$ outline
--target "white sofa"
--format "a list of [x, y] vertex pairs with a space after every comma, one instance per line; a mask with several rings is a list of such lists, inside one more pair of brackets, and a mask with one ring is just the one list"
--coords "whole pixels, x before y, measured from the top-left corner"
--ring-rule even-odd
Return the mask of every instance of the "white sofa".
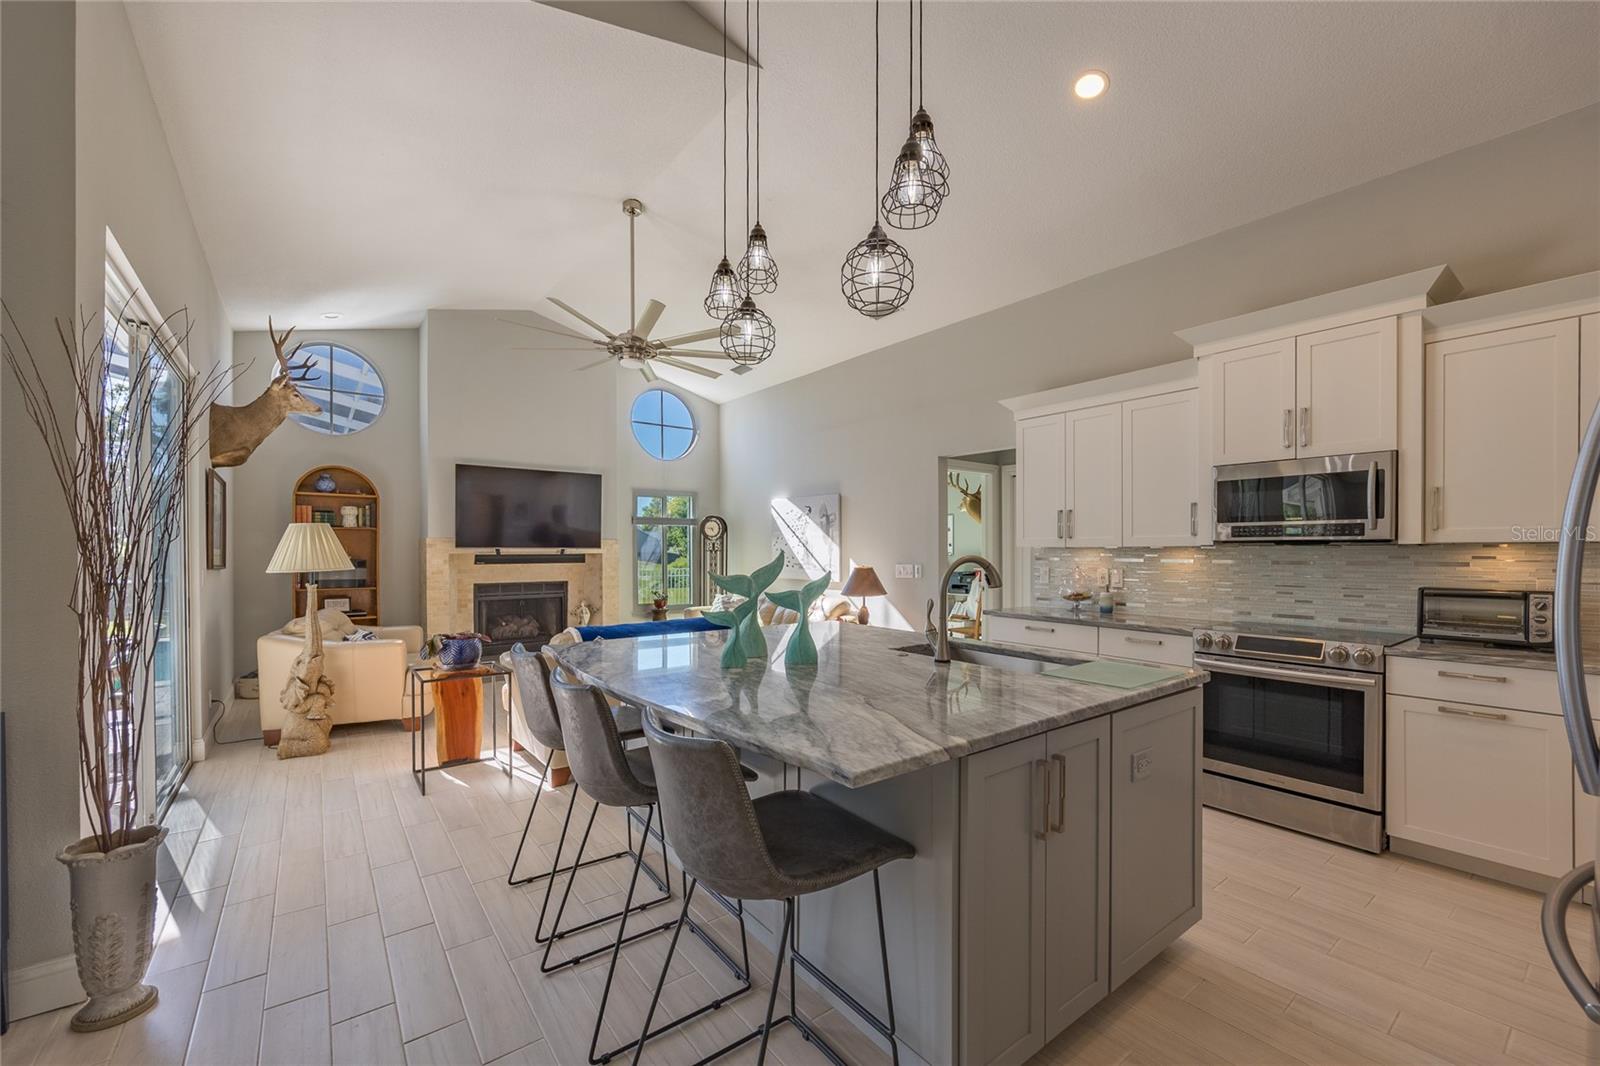
[[[404, 693], [407, 665], [417, 659], [423, 644], [423, 629], [418, 626], [372, 627], [378, 639], [362, 641], [324, 640], [325, 670], [335, 686], [333, 719], [336, 725], [386, 720], [402, 720], [409, 712]], [[257, 658], [260, 681], [260, 720], [264, 744], [276, 744], [284, 715], [280, 700], [292, 664], [304, 646], [305, 637], [277, 631], [258, 637]]]

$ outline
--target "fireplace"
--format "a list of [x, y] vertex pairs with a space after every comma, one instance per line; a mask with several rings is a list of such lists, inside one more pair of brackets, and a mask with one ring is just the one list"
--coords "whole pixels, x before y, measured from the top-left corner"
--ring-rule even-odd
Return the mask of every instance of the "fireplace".
[[473, 587], [475, 630], [488, 638], [485, 653], [497, 655], [519, 642], [531, 648], [541, 647], [567, 627], [567, 582], [562, 582], [479, 583]]

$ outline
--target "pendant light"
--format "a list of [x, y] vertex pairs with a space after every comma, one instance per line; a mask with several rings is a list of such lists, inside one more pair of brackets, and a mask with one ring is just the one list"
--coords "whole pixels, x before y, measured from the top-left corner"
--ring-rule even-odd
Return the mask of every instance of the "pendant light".
[[[923, 66], [925, 62], [925, 45], [921, 43], [926, 20], [922, 0], [911, 0], [908, 4], [918, 43], [911, 56], [916, 75], [916, 108], [911, 119], [908, 137], [896, 159], [889, 186], [882, 203], [885, 218], [891, 226], [902, 229], [916, 229], [932, 224], [949, 192], [949, 163], [936, 144], [932, 120], [921, 103]], [[908, 110], [911, 103], [912, 70], [908, 68]], [[910, 42], [912, 26], [908, 26], [908, 47]]]
[[[737, 308], [725, 318], [720, 329], [720, 344], [723, 351], [730, 359], [744, 367], [753, 366], [765, 361], [774, 352], [776, 341], [776, 330], [771, 318], [756, 306], [751, 290], [747, 287]], [[746, 119], [747, 131], [746, 176], [746, 224], [750, 221], [749, 94], [749, 65], [747, 62], [746, 81]], [[749, 4], [747, 0], [747, 56], [749, 56]], [[761, 229], [758, 222], [752, 231]], [[741, 259], [741, 275], [745, 263]]]
[[867, 236], [850, 250], [841, 266], [841, 289], [849, 306], [870, 318], [882, 318], [900, 309], [910, 297], [914, 282], [913, 263], [905, 249], [885, 233], [876, 214], [880, 206], [877, 189], [878, 125], [879, 106], [878, 91], [879, 65], [879, 2], [874, 1], [874, 128], [872, 201], [874, 205], [874, 220]]
[[[756, 0], [753, 63], [755, 67], [755, 139], [754, 162], [755, 184], [755, 224], [750, 230], [746, 252], [738, 264], [738, 278], [748, 293], [769, 293], [776, 290], [778, 282], [778, 269], [769, 247], [767, 235], [760, 221], [760, 171], [761, 161], [760, 138], [760, 76], [760, 0]], [[750, 40], [748, 13], [751, 7], [747, 1], [747, 46]], [[748, 97], [747, 91], [747, 154], [749, 150]], [[747, 64], [747, 90], [749, 77], [749, 68]]]
[[727, 0], [723, 1], [722, 65], [722, 216], [723, 256], [712, 277], [704, 308], [708, 315], [721, 321], [738, 308], [742, 292], [727, 255]]

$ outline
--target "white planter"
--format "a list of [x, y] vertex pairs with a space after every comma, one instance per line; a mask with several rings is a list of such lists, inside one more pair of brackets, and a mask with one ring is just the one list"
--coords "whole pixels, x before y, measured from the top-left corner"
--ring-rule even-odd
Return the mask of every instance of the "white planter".
[[93, 837], [85, 838], [61, 851], [57, 859], [69, 868], [73, 939], [79, 978], [90, 999], [74, 1014], [70, 1026], [77, 1031], [93, 1031], [119, 1025], [156, 1005], [157, 988], [142, 983], [152, 955], [156, 898], [157, 852], [168, 831], [164, 827], [150, 826], [132, 831], [130, 843], [102, 853]]

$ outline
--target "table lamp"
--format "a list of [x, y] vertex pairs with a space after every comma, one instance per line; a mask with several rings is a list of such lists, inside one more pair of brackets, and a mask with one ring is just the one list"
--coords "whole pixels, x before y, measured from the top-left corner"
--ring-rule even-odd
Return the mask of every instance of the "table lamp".
[[[354, 565], [329, 524], [316, 522], [292, 522], [286, 529], [266, 569], [267, 573], [293, 573], [353, 570]], [[317, 611], [317, 584], [307, 584], [306, 612], [308, 619]]]
[[869, 624], [869, 612], [865, 602], [866, 597], [886, 595], [886, 591], [872, 566], [854, 566], [847, 580], [841, 590], [841, 594], [847, 597], [859, 597], [862, 601], [857, 613], [858, 624]]

